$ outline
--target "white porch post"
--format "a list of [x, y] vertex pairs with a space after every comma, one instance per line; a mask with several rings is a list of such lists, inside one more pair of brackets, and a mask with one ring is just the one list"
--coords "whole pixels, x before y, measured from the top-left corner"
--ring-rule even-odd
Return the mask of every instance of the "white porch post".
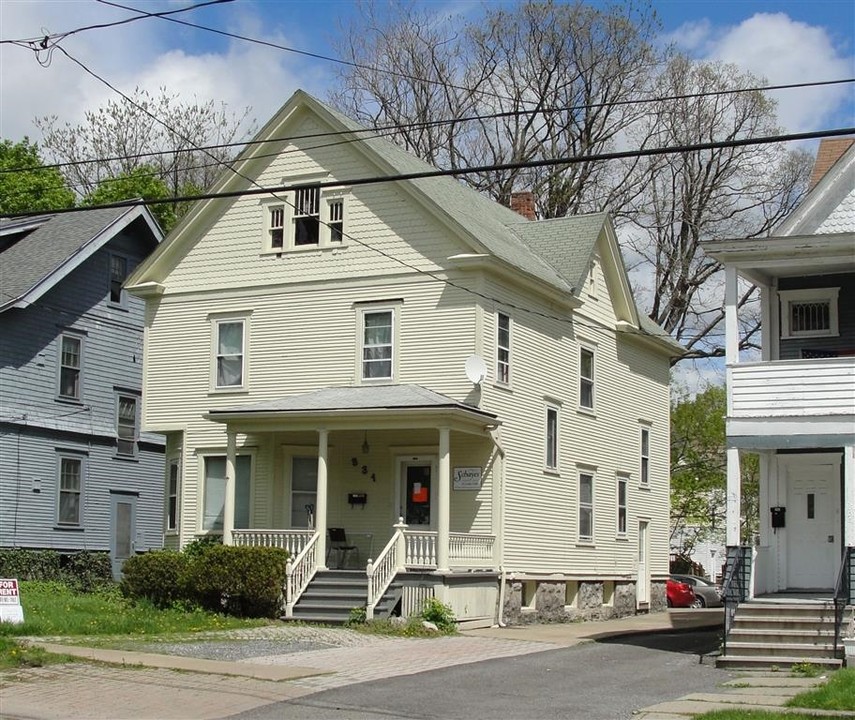
[[233, 541], [232, 535], [234, 528], [236, 476], [236, 432], [228, 430], [227, 435], [226, 470], [224, 497], [223, 528], [223, 545], [231, 545]]
[[844, 526], [844, 545], [849, 546], [855, 546], [855, 446], [845, 446], [844, 451], [843, 463], [844, 469], [844, 501], [843, 505], [845, 513]]
[[[736, 268], [728, 265], [725, 269], [725, 322], [726, 336], [725, 355], [727, 371], [727, 417], [731, 418], [733, 409], [733, 386], [732, 369], [739, 359], [739, 334], [737, 310], [738, 278]], [[740, 545], [740, 524], [741, 486], [739, 452], [737, 448], [727, 448], [726, 539], [727, 546]]]
[[315, 523], [315, 529], [318, 534], [317, 549], [318, 569], [326, 569], [327, 524], [328, 488], [327, 476], [328, 454], [328, 429], [319, 429], [317, 480], [317, 489]]
[[437, 536], [437, 571], [449, 571], [449, 545], [450, 523], [450, 431], [448, 427], [440, 427], [439, 432], [439, 471]]
[[739, 450], [734, 448], [727, 448], [727, 491], [726, 514], [726, 546], [735, 546], [740, 544], [740, 521], [741, 499], [740, 466]]

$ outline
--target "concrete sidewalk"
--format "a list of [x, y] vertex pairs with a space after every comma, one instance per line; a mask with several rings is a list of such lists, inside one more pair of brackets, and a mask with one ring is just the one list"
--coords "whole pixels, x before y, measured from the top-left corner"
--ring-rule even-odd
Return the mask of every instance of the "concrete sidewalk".
[[[32, 641], [50, 651], [76, 655], [98, 663], [70, 664], [0, 673], [0, 717], [51, 720], [174, 718], [198, 718], [202, 720], [224, 717], [278, 701], [294, 699], [317, 692], [372, 680], [413, 674], [492, 659], [513, 657], [553, 650], [616, 635], [693, 629], [721, 625], [721, 610], [688, 610], [654, 614], [601, 622], [520, 626], [466, 631], [456, 636], [427, 639], [361, 635], [348, 631], [284, 625], [218, 635], [241, 644], [255, 644], [268, 653], [272, 642], [281, 641], [282, 653], [273, 655], [247, 655], [241, 660], [229, 661], [155, 653], [83, 647]], [[325, 632], [331, 636], [326, 648], [287, 653], [286, 645], [302, 632], [323, 640]], [[337, 632], [343, 641], [332, 647]]]

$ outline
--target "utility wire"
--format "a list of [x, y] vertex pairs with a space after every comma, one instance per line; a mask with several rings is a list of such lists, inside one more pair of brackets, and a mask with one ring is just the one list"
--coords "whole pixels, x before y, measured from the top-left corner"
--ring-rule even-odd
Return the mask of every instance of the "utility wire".
[[682, 94], [630, 99], [611, 103], [592, 103], [561, 107], [552, 106], [531, 110], [519, 110], [462, 116], [458, 118], [383, 125], [346, 131], [330, 131], [216, 144], [145, 152], [132, 155], [112, 156], [17, 168], [0, 168], [0, 174], [6, 174], [67, 167], [98, 163], [116, 162], [125, 160], [210, 150], [241, 147], [270, 143], [292, 142], [297, 140], [314, 139], [341, 135], [345, 133], [372, 133], [384, 136], [392, 135], [402, 130], [424, 129], [452, 124], [542, 114], [550, 112], [572, 112], [608, 106], [665, 102], [713, 96], [837, 85], [855, 83], [855, 78], [842, 79], [760, 86]]

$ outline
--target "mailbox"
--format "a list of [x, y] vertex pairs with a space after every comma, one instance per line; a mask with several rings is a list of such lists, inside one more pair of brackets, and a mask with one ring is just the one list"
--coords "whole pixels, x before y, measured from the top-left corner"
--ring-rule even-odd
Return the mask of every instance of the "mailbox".
[[785, 527], [786, 508], [781, 506], [770, 507], [771, 517], [771, 526], [776, 529]]

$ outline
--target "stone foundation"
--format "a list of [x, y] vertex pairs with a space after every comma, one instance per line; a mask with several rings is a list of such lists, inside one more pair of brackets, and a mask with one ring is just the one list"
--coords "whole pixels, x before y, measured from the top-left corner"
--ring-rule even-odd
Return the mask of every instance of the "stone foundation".
[[[503, 621], [508, 624], [557, 623], [593, 620], [605, 620], [629, 616], [636, 614], [636, 587], [634, 582], [615, 581], [610, 604], [604, 604], [604, 581], [579, 581], [573, 603], [567, 606], [567, 581], [536, 581], [533, 603], [523, 604], [524, 581], [509, 579], [506, 583], [503, 613]], [[664, 611], [666, 607], [664, 582], [655, 583], [651, 584], [650, 612]]]

